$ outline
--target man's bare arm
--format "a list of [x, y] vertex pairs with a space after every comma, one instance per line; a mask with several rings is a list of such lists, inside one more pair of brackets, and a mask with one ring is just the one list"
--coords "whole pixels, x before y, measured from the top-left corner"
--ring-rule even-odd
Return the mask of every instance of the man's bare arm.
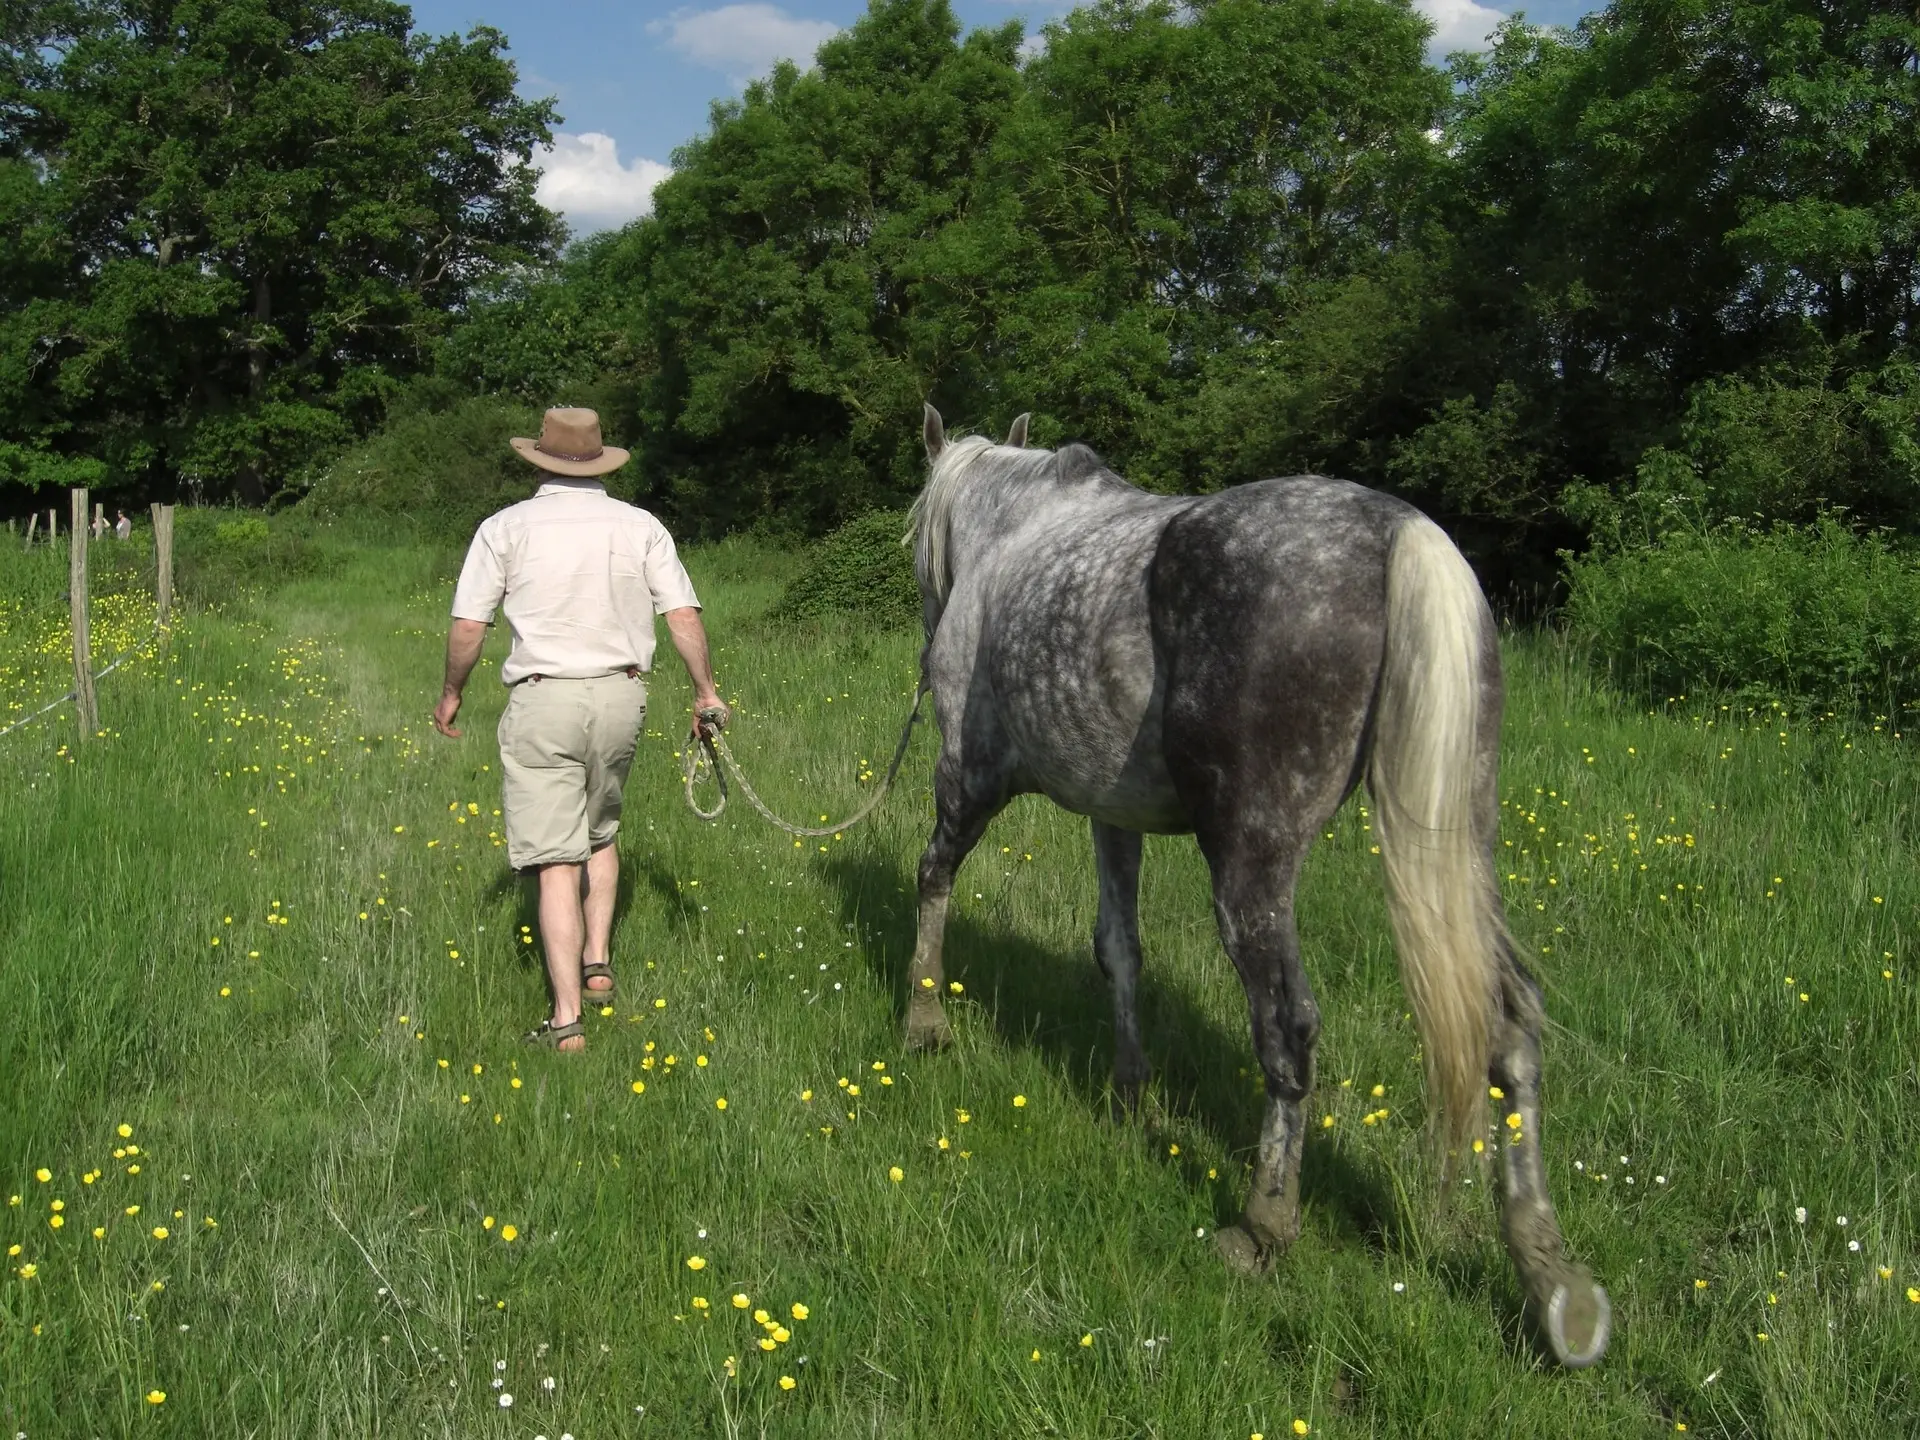
[[671, 639], [687, 670], [694, 691], [693, 700], [697, 727], [699, 712], [718, 710], [720, 714], [716, 728], [723, 728], [730, 718], [730, 710], [718, 695], [712, 673], [708, 642], [698, 607], [686, 606], [666, 611], [664, 615]]
[[460, 708], [464, 686], [480, 656], [489, 627], [485, 622], [455, 617], [451, 623], [448, 638], [442, 695], [434, 711], [434, 724], [440, 733], [451, 738], [459, 738], [462, 733], [453, 723]]

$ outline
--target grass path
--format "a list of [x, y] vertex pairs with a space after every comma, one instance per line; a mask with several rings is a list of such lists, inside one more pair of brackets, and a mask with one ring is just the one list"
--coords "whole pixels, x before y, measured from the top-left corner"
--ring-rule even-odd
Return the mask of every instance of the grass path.
[[[166, 652], [103, 685], [106, 737], [76, 750], [68, 725], [45, 723], [0, 742], [0, 1187], [11, 1200], [0, 1220], [0, 1429], [33, 1437], [118, 1434], [1224, 1437], [1314, 1435], [1834, 1435], [1920, 1431], [1920, 1265], [1915, 1256], [1920, 1030], [1912, 748], [1868, 727], [1743, 714], [1677, 698], [1654, 715], [1623, 709], [1547, 641], [1515, 641], [1504, 775], [1506, 891], [1549, 989], [1547, 1157], [1570, 1241], [1612, 1290], [1616, 1348], [1596, 1372], [1543, 1370], [1527, 1342], [1481, 1174], [1442, 1204], [1424, 1148], [1416, 1041], [1396, 979], [1364, 807], [1350, 804], [1310, 861], [1298, 910], [1325, 1020], [1303, 1239], [1270, 1279], [1237, 1281], [1216, 1263], [1210, 1233], [1236, 1213], [1259, 1106], [1243, 1001], [1213, 931], [1204, 871], [1188, 841], [1148, 842], [1143, 1019], [1160, 1080], [1141, 1120], [1108, 1118], [1106, 998], [1087, 947], [1095, 905], [1085, 824], [1032, 799], [1012, 806], [962, 873], [949, 952], [959, 1044], [939, 1058], [903, 1054], [896, 1034], [931, 737], [918, 740], [900, 793], [861, 831], [796, 847], [737, 804], [716, 827], [691, 819], [676, 786], [685, 681], [661, 669], [623, 830], [618, 1004], [578, 1059], [528, 1051], [516, 1037], [544, 1013], [530, 899], [497, 848], [494, 649], [471, 689], [464, 743], [430, 735], [447, 588], [428, 555], [393, 549], [223, 613], [191, 615]], [[789, 561], [727, 546], [692, 557], [738, 720], [733, 743], [771, 803], [795, 816], [850, 810], [890, 748], [913, 679], [913, 637], [778, 633], [757, 624]], [[0, 673], [24, 685], [60, 638], [50, 617], [16, 616], [0, 639]]]

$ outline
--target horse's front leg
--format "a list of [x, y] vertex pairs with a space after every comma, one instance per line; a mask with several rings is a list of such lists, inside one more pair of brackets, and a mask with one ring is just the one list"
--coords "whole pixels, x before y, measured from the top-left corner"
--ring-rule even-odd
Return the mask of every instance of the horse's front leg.
[[1138, 885], [1143, 842], [1141, 834], [1094, 821], [1092, 831], [1099, 886], [1099, 901], [1093, 942], [1096, 961], [1109, 983], [1113, 1007], [1116, 1043], [1114, 1071], [1115, 1099], [1127, 1109], [1134, 1109], [1151, 1072], [1142, 1043], [1138, 1017], [1137, 985], [1141, 962], [1137, 915]]
[[918, 874], [918, 914], [916, 947], [908, 972], [906, 1042], [912, 1048], [942, 1048], [951, 1040], [951, 1030], [942, 1005], [944, 934], [953, 882], [960, 864], [981, 839], [990, 820], [1005, 805], [1005, 782], [997, 767], [968, 767], [960, 754], [944, 749], [934, 774], [937, 815], [934, 832], [920, 862]]

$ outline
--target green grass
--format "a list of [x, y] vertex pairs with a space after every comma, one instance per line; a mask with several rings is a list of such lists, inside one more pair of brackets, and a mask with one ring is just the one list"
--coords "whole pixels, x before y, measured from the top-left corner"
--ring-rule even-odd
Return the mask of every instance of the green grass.
[[[1569, 1242], [1611, 1288], [1617, 1327], [1607, 1362], [1581, 1375], [1544, 1368], [1528, 1342], [1481, 1173], [1442, 1203], [1424, 1142], [1416, 1041], [1396, 977], [1364, 812], [1349, 805], [1309, 863], [1299, 914], [1325, 1021], [1302, 1239], [1266, 1280], [1231, 1278], [1210, 1235], [1236, 1214], [1259, 1109], [1243, 999], [1213, 931], [1205, 873], [1189, 841], [1150, 840], [1143, 899], [1145, 1032], [1160, 1078], [1139, 1121], [1109, 1118], [1107, 1000], [1088, 951], [1095, 897], [1085, 823], [1032, 799], [1009, 808], [962, 874], [948, 951], [958, 1045], [937, 1058], [903, 1054], [898, 1035], [913, 866], [928, 826], [930, 735], [918, 740], [901, 789], [868, 827], [797, 848], [737, 803], [715, 827], [687, 815], [676, 782], [686, 683], [662, 663], [621, 837], [620, 1004], [577, 1059], [528, 1050], [517, 1036], [545, 1012], [528, 895], [495, 848], [497, 647], [472, 685], [464, 742], [430, 734], [447, 595], [442, 558], [393, 548], [223, 610], [190, 612], [165, 649], [102, 682], [104, 736], [77, 746], [65, 713], [0, 741], [0, 1190], [0, 1240], [22, 1247], [0, 1274], [0, 1429], [11, 1435], [1125, 1436], [1370, 1435], [1845, 1435], [1920, 1429], [1920, 1267], [1914, 1254], [1919, 1042], [1913, 747], [1866, 727], [1804, 726], [1678, 700], [1653, 715], [1610, 697], [1551, 639], [1514, 639], [1504, 776], [1507, 895], [1548, 989], [1546, 1156]], [[795, 561], [746, 546], [694, 552], [739, 755], [770, 802], [798, 819], [850, 810], [890, 748], [913, 680], [914, 638], [760, 625]], [[58, 615], [25, 604], [0, 629], [4, 706], [59, 689]], [[769, 1355], [736, 1292], [785, 1321], [792, 1338]]]

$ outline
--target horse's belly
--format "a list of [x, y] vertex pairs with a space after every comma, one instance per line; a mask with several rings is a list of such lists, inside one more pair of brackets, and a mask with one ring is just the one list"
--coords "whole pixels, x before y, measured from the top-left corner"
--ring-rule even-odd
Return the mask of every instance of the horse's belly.
[[1148, 784], [1119, 784], [1101, 792], [1086, 791], [1068, 795], [1056, 794], [1050, 789], [1043, 792], [1067, 809], [1122, 829], [1152, 833], [1177, 834], [1189, 832], [1193, 827], [1174, 795], [1170, 781], [1157, 786]]
[[1121, 724], [1105, 725], [1082, 723], [1061, 725], [1048, 731], [1016, 724], [1014, 728], [1023, 787], [1041, 792], [1068, 810], [1126, 829], [1158, 833], [1184, 833], [1192, 828], [1177, 795], [1162, 754], [1157, 710], [1130, 731]]

